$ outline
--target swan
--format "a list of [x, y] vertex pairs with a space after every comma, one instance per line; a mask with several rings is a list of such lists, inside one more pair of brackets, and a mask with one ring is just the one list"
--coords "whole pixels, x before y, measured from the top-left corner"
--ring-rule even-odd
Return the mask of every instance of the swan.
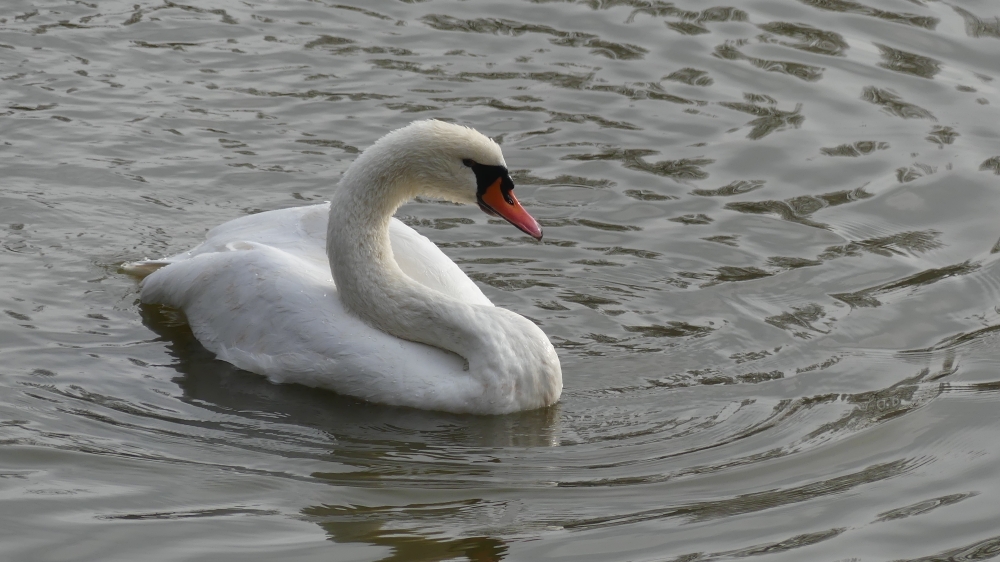
[[123, 264], [124, 271], [140, 278], [140, 301], [182, 309], [197, 340], [220, 359], [277, 383], [295, 383], [332, 390], [371, 402], [458, 413], [501, 414], [547, 406], [559, 400], [563, 384], [559, 358], [545, 333], [531, 321], [511, 311], [494, 306], [474, 282], [432, 242], [392, 216], [401, 205], [419, 195], [478, 205], [484, 212], [501, 217], [535, 239], [542, 239], [541, 226], [517, 201], [502, 152], [495, 142], [473, 129], [436, 120], [422, 120], [388, 133], [360, 154], [347, 169], [328, 203], [259, 213], [229, 221], [209, 231], [203, 244], [173, 257]]

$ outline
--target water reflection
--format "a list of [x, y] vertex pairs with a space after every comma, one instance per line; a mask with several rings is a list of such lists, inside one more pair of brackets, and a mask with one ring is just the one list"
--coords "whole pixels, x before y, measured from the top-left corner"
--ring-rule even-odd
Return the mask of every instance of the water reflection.
[[757, 26], [762, 30], [771, 34], [796, 40], [792, 42], [773, 39], [769, 34], [761, 37], [762, 41], [773, 42], [803, 51], [830, 56], [843, 56], [849, 46], [840, 34], [830, 31], [818, 29], [808, 25], [783, 22], [773, 22]]
[[794, 197], [784, 201], [750, 201], [727, 203], [724, 208], [746, 213], [755, 214], [774, 214], [784, 220], [812, 227], [826, 229], [827, 225], [810, 219], [813, 214], [823, 209], [863, 200], [874, 196], [862, 187], [856, 189], [840, 191], [817, 195], [805, 195]]
[[882, 89], [872, 86], [866, 86], [862, 92], [862, 99], [876, 105], [881, 106], [886, 113], [907, 119], [919, 118], [936, 120], [931, 112], [914, 104], [902, 100], [900, 96], [891, 90], [887, 89]]
[[636, 45], [616, 43], [601, 39], [593, 34], [558, 30], [546, 25], [528, 24], [510, 20], [481, 18], [470, 20], [462, 20], [448, 15], [429, 15], [422, 18], [423, 22], [433, 28], [445, 31], [454, 31], [518, 36], [527, 33], [537, 33], [551, 36], [550, 42], [554, 45], [566, 47], [583, 47], [589, 49], [591, 54], [614, 59], [641, 59], [649, 51]]
[[883, 59], [878, 65], [889, 70], [930, 79], [934, 77], [941, 69], [941, 62], [932, 58], [919, 55], [890, 47], [879, 43], [875, 43]]
[[465, 558], [471, 562], [498, 562], [504, 558], [509, 548], [503, 540], [487, 536], [463, 537], [447, 537], [450, 533], [444, 530], [420, 530], [421, 524], [436, 527], [440, 521], [453, 519], [477, 502], [461, 502], [449, 504], [413, 505], [368, 507], [319, 505], [303, 509], [302, 514], [322, 527], [333, 541], [340, 543], [361, 543], [387, 547], [392, 553], [377, 560], [381, 562], [432, 562]]
[[890, 147], [889, 143], [881, 141], [859, 141], [851, 144], [844, 144], [834, 147], [824, 147], [820, 149], [821, 153], [828, 156], [843, 156], [854, 157], [868, 155], [879, 150], [888, 150]]
[[590, 161], [619, 161], [625, 168], [680, 180], [696, 180], [705, 178], [709, 175], [702, 167], [712, 164], [715, 160], [705, 158], [673, 160], [666, 160], [654, 162], [648, 162], [645, 157], [657, 154], [658, 151], [647, 149], [633, 149], [607, 148], [598, 153], [582, 154], [572, 154], [562, 157], [563, 160]]
[[804, 4], [822, 10], [857, 14], [880, 19], [895, 23], [900, 23], [932, 30], [936, 27], [940, 20], [936, 17], [920, 15], [902, 12], [893, 12], [871, 7], [861, 3], [850, 0], [799, 0]]
[[962, 7], [952, 6], [952, 9], [964, 19], [966, 33], [971, 37], [981, 37], [1000, 38], [1000, 18], [989, 19], [980, 17]]
[[[730, 7], [720, 7], [705, 9], [701, 12], [690, 12], [679, 10], [671, 12], [667, 10], [650, 10], [646, 13], [652, 13], [659, 16], [680, 17], [682, 21], [666, 21], [667, 27], [673, 30], [686, 35], [695, 35], [706, 34], [711, 31], [703, 24], [710, 23], [732, 21], [747, 21], [749, 18], [747, 13], [741, 10]], [[637, 9], [629, 18], [633, 18], [642, 9]]]
[[789, 128], [798, 128], [803, 122], [805, 118], [801, 113], [801, 104], [797, 104], [794, 110], [781, 110], [776, 107], [777, 102], [773, 97], [757, 94], [744, 94], [745, 102], [719, 102], [720, 106], [737, 111], [753, 115], [758, 117], [745, 124], [752, 128], [746, 137], [752, 140], [758, 140], [767, 136], [771, 133]]
[[765, 71], [783, 73], [810, 82], [819, 81], [823, 76], [823, 68], [806, 64], [788, 61], [779, 61], [753, 57], [743, 54], [739, 49], [750, 42], [746, 38], [733, 41], [728, 41], [716, 47], [713, 55], [722, 59], [734, 61], [744, 60], [749, 62], [754, 66]]

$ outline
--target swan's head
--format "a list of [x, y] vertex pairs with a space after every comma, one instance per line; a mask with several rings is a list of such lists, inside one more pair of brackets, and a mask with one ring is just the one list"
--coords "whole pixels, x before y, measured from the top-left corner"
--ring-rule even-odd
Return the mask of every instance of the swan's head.
[[519, 203], [513, 193], [514, 185], [511, 179], [499, 145], [474, 129], [437, 120], [417, 121], [388, 134], [376, 143], [385, 147], [390, 153], [389, 157], [397, 159], [405, 165], [398, 173], [404, 174], [417, 192], [430, 196], [465, 204], [478, 204], [482, 210], [492, 215], [501, 217], [536, 239], [542, 239], [541, 226]]

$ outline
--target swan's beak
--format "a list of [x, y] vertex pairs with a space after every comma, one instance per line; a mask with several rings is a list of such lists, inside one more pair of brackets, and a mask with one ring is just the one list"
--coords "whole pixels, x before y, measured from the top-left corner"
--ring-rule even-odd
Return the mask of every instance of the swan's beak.
[[484, 191], [477, 198], [479, 204], [483, 211], [496, 216], [500, 216], [525, 233], [540, 241], [542, 237], [542, 229], [538, 222], [521, 206], [512, 192], [513, 184], [506, 174], [502, 177], [498, 178]]

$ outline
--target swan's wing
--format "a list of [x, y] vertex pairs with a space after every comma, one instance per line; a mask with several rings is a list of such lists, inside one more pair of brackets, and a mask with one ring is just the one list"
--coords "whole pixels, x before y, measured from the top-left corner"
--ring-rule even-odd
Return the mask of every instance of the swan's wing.
[[[229, 245], [241, 243], [259, 243], [279, 250], [328, 270], [329, 265], [326, 249], [326, 235], [329, 212], [329, 203], [271, 211], [241, 217], [218, 226], [209, 231], [204, 242], [191, 250], [164, 259], [133, 262], [123, 266], [126, 272], [142, 277], [163, 266], [213, 252], [226, 252]], [[397, 219], [390, 220], [389, 234], [395, 260], [403, 272], [421, 284], [471, 304], [492, 305], [475, 283], [431, 241]]]
[[216, 252], [228, 252], [231, 245], [245, 242], [264, 244], [281, 250], [321, 267], [329, 268], [325, 247], [326, 228], [329, 212], [329, 203], [270, 211], [241, 217], [222, 224], [208, 231], [204, 242], [190, 250], [165, 258], [127, 263], [122, 266], [125, 272], [142, 278], [167, 265]]
[[205, 241], [191, 250], [162, 260], [170, 263], [192, 258], [199, 255], [216, 252], [226, 252], [228, 246], [235, 243], [243, 242], [263, 244], [280, 250], [318, 266], [329, 268], [325, 247], [326, 228], [329, 212], [329, 203], [277, 210], [244, 216], [224, 223], [208, 231]]
[[446, 255], [430, 240], [394, 217], [390, 222], [389, 233], [394, 258], [402, 271], [410, 277], [425, 286], [437, 290], [467, 303], [494, 306], [477, 285]]
[[246, 241], [233, 243], [216, 252], [205, 252], [172, 263], [150, 274], [142, 283], [142, 302], [166, 304], [183, 310], [197, 339], [221, 359], [246, 370], [267, 376], [271, 381], [300, 383], [384, 403], [451, 410], [483, 393], [480, 383], [463, 370], [463, 360], [456, 355], [425, 345], [396, 338], [371, 327], [344, 309], [326, 268], [272, 246]]

